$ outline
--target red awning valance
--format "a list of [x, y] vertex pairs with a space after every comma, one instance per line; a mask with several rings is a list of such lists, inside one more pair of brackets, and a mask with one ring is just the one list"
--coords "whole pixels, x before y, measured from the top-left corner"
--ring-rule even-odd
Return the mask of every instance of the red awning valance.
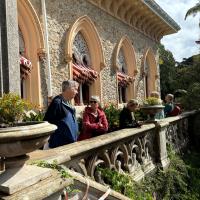
[[73, 79], [80, 83], [91, 83], [97, 79], [98, 77], [98, 72], [97, 72], [94, 70], [81, 64], [72, 63], [74, 64], [72, 64], [73, 70]]
[[21, 79], [26, 79], [29, 74], [31, 73], [32, 65], [31, 61], [30, 61], [24, 57], [20, 55], [20, 73]]
[[133, 78], [132, 77], [127, 75], [127, 74], [121, 72], [117, 72], [118, 86], [121, 87], [126, 87], [133, 82]]

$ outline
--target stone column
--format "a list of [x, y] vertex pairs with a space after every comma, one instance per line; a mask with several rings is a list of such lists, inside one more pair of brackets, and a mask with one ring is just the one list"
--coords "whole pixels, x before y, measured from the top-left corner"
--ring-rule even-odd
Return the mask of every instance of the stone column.
[[158, 153], [159, 161], [161, 165], [162, 168], [165, 169], [168, 167], [170, 160], [169, 162], [167, 151], [167, 141], [166, 137], [167, 127], [169, 124], [168, 122], [163, 122], [159, 124], [159, 123], [156, 124], [157, 128], [157, 134], [158, 150], [159, 152]]
[[2, 70], [2, 73], [0, 73], [0, 86], [1, 92], [7, 93], [9, 92], [13, 92], [19, 94], [20, 94], [20, 76], [19, 55], [19, 42], [18, 29], [17, 4], [17, 0], [1, 0], [0, 3], [0, 29], [1, 33], [0, 42], [0, 66]]

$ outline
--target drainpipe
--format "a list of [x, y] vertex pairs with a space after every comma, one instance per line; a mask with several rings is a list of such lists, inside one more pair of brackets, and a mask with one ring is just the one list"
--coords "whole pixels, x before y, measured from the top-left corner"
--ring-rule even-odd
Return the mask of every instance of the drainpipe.
[[46, 61], [47, 73], [48, 78], [47, 82], [48, 98], [51, 98], [52, 96], [52, 91], [51, 74], [50, 57], [49, 49], [48, 38], [48, 29], [47, 24], [46, 9], [45, 0], [41, 0], [42, 8], [42, 14], [43, 20], [44, 32], [45, 44], [45, 48], [47, 53], [46, 55], [47, 63]]

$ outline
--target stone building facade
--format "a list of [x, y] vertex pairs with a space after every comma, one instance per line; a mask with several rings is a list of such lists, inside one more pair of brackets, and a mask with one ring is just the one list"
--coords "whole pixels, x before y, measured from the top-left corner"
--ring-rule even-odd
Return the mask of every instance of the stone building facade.
[[50, 0], [46, 1], [42, 0], [17, 0], [17, 8], [19, 35], [19, 46], [20, 51], [26, 59], [31, 61], [32, 65], [31, 73], [26, 78], [21, 81], [21, 88], [23, 96], [36, 104], [43, 106], [47, 105], [47, 99], [59, 93], [62, 81], [68, 79], [74, 79], [80, 82], [80, 93], [74, 103], [78, 105], [86, 104], [90, 95], [99, 95], [102, 103], [113, 101], [118, 104], [126, 101], [131, 98], [136, 98], [141, 101], [152, 91], [156, 90], [160, 90], [158, 46], [161, 38], [165, 35], [175, 33], [180, 29], [178, 25], [152, 0], [116, 0]]

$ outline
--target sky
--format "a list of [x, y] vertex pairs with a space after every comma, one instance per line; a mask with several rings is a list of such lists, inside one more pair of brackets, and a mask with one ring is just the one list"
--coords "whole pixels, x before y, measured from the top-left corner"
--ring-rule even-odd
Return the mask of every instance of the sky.
[[200, 16], [199, 14], [194, 17], [192, 16], [188, 16], [186, 20], [184, 20], [185, 15], [188, 9], [194, 6], [199, 1], [197, 0], [155, 0], [158, 5], [166, 12], [181, 28], [181, 30], [177, 33], [165, 36], [162, 38], [161, 43], [166, 47], [164, 48], [172, 52], [175, 59], [175, 60], [179, 62], [183, 60], [183, 58], [188, 58], [193, 55], [196, 54], [200, 53], [200, 45], [196, 44], [195, 41], [200, 39], [200, 29], [198, 25], [199, 24]]

